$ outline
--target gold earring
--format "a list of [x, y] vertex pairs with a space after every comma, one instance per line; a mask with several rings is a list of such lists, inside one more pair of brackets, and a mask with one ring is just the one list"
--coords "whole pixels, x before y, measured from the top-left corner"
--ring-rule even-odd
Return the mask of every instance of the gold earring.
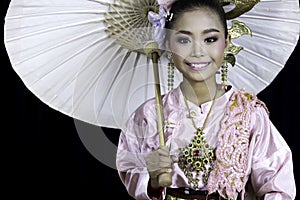
[[173, 54], [171, 53], [169, 54], [168, 55], [168, 60], [169, 58], [168, 67], [168, 91], [172, 90], [173, 89], [174, 81], [174, 69]]
[[222, 63], [221, 70], [221, 75], [222, 87], [225, 88], [227, 86], [228, 82], [228, 63], [224, 57], [223, 65]]
[[224, 59], [223, 63], [221, 67], [221, 75], [222, 87], [225, 88], [227, 87], [228, 83], [228, 63], [232, 65], [230, 66], [234, 66], [235, 64], [235, 56], [231, 53], [225, 52], [224, 55]]

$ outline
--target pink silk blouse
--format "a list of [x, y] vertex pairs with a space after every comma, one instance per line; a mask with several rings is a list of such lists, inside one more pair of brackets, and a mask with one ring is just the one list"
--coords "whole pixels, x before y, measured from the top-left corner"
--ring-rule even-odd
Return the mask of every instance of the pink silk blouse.
[[[295, 199], [296, 191], [293, 169], [292, 156], [292, 152], [284, 139], [269, 119], [268, 113], [264, 107], [257, 106], [251, 114], [250, 129], [249, 148], [247, 164], [245, 171], [245, 199], [257, 199], [258, 196], [263, 199], [282, 200]], [[151, 152], [159, 147], [159, 138], [157, 133], [156, 112], [156, 104], [155, 99], [151, 99], [143, 104], [133, 113], [128, 121], [126, 130], [121, 132], [117, 154], [116, 165], [122, 182], [131, 196], [138, 200], [143, 200], [150, 199], [147, 193], [147, 188], [149, 177], [146, 166], [145, 157]], [[212, 102], [207, 102], [198, 106], [189, 101], [190, 114], [185, 104], [183, 95], [179, 86], [162, 97], [165, 125], [164, 131], [165, 137], [165, 143], [170, 149], [170, 155], [177, 157], [179, 153], [179, 148], [182, 148], [189, 144], [194, 136], [196, 131], [192, 123], [192, 117], [198, 127], [202, 127], [205, 119], [211, 106]], [[221, 127], [221, 122], [225, 112], [227, 103], [234, 92], [234, 89], [230, 89], [222, 96], [216, 99], [204, 130], [206, 140], [211, 147], [216, 148], [218, 141], [218, 137]], [[176, 162], [173, 165], [171, 187], [189, 187], [188, 180]], [[200, 181], [198, 187], [202, 190], [207, 190], [206, 185], [203, 184], [201, 176], [199, 176]]]

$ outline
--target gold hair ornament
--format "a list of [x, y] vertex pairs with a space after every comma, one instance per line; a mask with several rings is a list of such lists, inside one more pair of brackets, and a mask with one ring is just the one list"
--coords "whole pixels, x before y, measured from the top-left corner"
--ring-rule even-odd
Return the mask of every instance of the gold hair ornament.
[[[237, 55], [243, 48], [244, 47], [237, 46], [235, 45], [231, 42], [227, 51], [225, 52], [224, 53], [224, 61], [222, 66], [221, 67], [221, 77], [222, 85], [225, 86], [227, 85], [228, 73], [228, 63], [233, 67], [235, 64], [236, 60], [235, 55]], [[232, 39], [237, 38], [241, 36], [246, 34], [250, 36], [252, 36], [252, 33], [249, 27], [247, 26], [242, 22], [236, 20], [232, 20], [232, 25], [230, 29], [228, 30], [228, 34], [230, 35]]]
[[219, 2], [223, 7], [230, 4], [234, 4], [235, 8], [226, 13], [226, 19], [228, 20], [236, 18], [245, 13], [251, 10], [260, 0], [220, 0]]

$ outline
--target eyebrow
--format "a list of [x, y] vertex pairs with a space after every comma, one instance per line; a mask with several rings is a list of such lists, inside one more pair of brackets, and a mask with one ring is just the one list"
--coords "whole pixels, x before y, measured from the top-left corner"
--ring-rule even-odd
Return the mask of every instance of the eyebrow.
[[[221, 32], [217, 29], [211, 28], [210, 29], [206, 29], [201, 32], [204, 34], [205, 34], [213, 32]], [[182, 34], [191, 35], [193, 34], [189, 31], [184, 30], [180, 30], [175, 34]]]

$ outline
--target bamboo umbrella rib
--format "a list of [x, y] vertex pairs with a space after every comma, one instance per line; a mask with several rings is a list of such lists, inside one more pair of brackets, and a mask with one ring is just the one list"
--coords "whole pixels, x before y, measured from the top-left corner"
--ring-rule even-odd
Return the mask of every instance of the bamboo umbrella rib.
[[105, 14], [106, 12], [107, 11], [97, 10], [67, 10], [69, 11], [64, 11], [46, 12], [39, 13], [27, 14], [21, 15], [9, 16], [4, 19], [9, 20], [13, 20], [27, 18], [31, 18], [40, 17], [49, 16], [53, 15], [53, 16], [69, 14], [71, 15], [72, 14]]
[[[66, 44], [71, 43], [78, 40], [82, 38], [84, 38], [90, 35], [92, 35], [98, 32], [104, 31], [106, 29], [100, 28], [98, 29], [92, 30], [88, 32], [69, 39], [55, 44], [56, 45], [50, 46], [35, 53], [30, 55], [30, 56], [24, 58], [15, 63], [16, 67], [17, 66], [31, 59], [35, 59], [34, 58], [46, 53], [47, 53], [47, 51], [53, 50], [57, 48], [61, 47]], [[105, 35], [104, 37], [100, 38], [100, 40], [104, 40], [109, 38], [109, 36]], [[86, 48], [88, 48], [94, 44], [91, 44], [91, 45]]]
[[[124, 55], [118, 69], [114, 75], [111, 82], [107, 88], [104, 94], [104, 96], [107, 96], [111, 90], [113, 86], [114, 81], [115, 81], [120, 74], [125, 65], [125, 63], [131, 54], [130, 50], [129, 52], [128, 50]], [[104, 105], [105, 101], [101, 101], [103, 102], [99, 102], [99, 106], [100, 105], [96, 115], [98, 120], [99, 115], [101, 112]]]
[[291, 46], [294, 46], [294, 43], [288, 41], [282, 40], [284, 39], [279, 39], [268, 35], [268, 36], [261, 34], [252, 32], [252, 35], [256, 37], [262, 38], [263, 39], [267, 39], [267, 40], [283, 44]]
[[[82, 53], [87, 49], [88, 49], [92, 46], [97, 45], [95, 44], [99, 43], [99, 40], [97, 40], [92, 43], [74, 53], [65, 59], [61, 62], [56, 65], [53, 69], [43, 76], [40, 77], [39, 80], [35, 81], [33, 85], [31, 86], [34, 86], [38, 81], [43, 79], [47, 77], [47, 75], [49, 75], [52, 71], [52, 73], [65, 63]], [[59, 91], [55, 97], [49, 100], [49, 102], [53, 102], [57, 97], [61, 93], [63, 93], [63, 89], [66, 86], [62, 85]], [[70, 79], [67, 85], [68, 85], [75, 81], [77, 77], [75, 76]], [[87, 67], [86, 69], [88, 69]], [[69, 98], [68, 100], [70, 100]]]
[[[101, 69], [96, 73], [95, 73], [93, 78], [90, 78], [90, 80], [89, 85], [88, 83], [84, 89], [82, 86], [82, 94], [79, 98], [78, 96], [78, 101], [76, 101], [77, 106], [74, 106], [74, 110], [77, 110], [78, 106], [80, 105], [82, 101], [84, 96], [86, 96], [87, 92], [90, 91], [90, 90], [93, 86], [98, 81], [98, 77], [106, 70], [108, 69], [108, 65], [112, 62], [113, 59], [115, 59], [115, 56], [119, 54], [119, 52], [124, 48], [122, 47], [117, 47], [112, 55], [106, 62]], [[84, 71], [82, 71], [78, 73], [82, 73]], [[87, 68], [83, 69], [86, 70]]]
[[33, 36], [45, 33], [48, 33], [52, 31], [56, 31], [62, 29], [73, 27], [75, 27], [91, 23], [95, 23], [103, 20], [97, 19], [90, 19], [80, 22], [76, 22], [68, 24], [66, 24], [54, 27], [51, 27], [37, 31], [36, 31], [26, 34], [6, 39], [6, 42], [10, 42], [16, 40], [22, 39], [24, 38]]

